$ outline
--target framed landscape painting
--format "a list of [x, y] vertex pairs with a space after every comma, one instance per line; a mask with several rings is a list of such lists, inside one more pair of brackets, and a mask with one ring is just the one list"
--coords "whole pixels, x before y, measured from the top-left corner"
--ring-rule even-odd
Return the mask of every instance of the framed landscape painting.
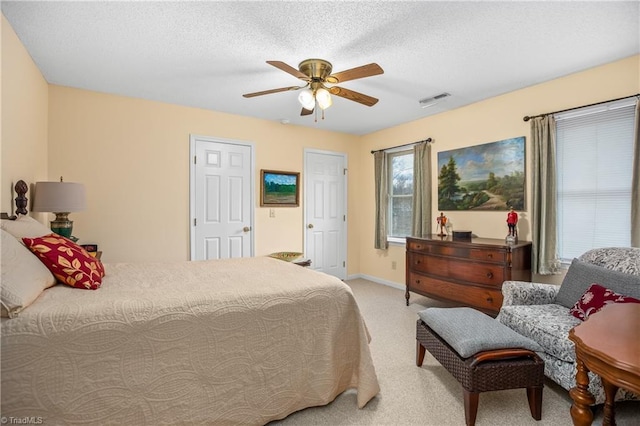
[[475, 146], [440, 152], [438, 154], [438, 210], [489, 210], [506, 211], [512, 207], [516, 210], [524, 210], [525, 204], [525, 136]]
[[260, 206], [287, 207], [294, 207], [299, 206], [299, 179], [300, 173], [268, 170], [261, 170], [261, 189]]

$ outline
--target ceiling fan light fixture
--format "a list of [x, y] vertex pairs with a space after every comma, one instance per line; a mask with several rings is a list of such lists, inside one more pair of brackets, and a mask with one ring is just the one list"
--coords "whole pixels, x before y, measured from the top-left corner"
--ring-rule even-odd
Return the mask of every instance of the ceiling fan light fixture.
[[314, 109], [315, 105], [315, 100], [313, 92], [309, 89], [306, 89], [301, 91], [298, 97], [298, 99], [301, 104], [305, 109], [310, 110], [310, 111]]
[[316, 99], [320, 108], [324, 110], [325, 109], [329, 108], [332, 104], [332, 99], [329, 92], [325, 89], [321, 88], [316, 91]]
[[[242, 96], [247, 98], [289, 91], [299, 90], [298, 101], [303, 106], [300, 116], [306, 116], [315, 113], [317, 121], [317, 113], [320, 108], [324, 119], [324, 109], [331, 107], [333, 102], [333, 95], [370, 107], [379, 102], [376, 98], [341, 87], [332, 85], [385, 73], [377, 63], [371, 63], [332, 74], [332, 64], [324, 59], [311, 59], [301, 61], [297, 69], [281, 61], [267, 61], [267, 63], [305, 82], [304, 86], [291, 86], [243, 94]], [[331, 88], [324, 85], [331, 84]]]

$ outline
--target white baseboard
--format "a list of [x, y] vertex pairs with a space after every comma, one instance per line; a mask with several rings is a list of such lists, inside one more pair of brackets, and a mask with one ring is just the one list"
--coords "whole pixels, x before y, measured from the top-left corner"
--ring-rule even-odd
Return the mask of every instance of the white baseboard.
[[364, 274], [355, 274], [347, 276], [347, 280], [360, 278], [364, 279], [380, 284], [395, 288], [401, 290], [406, 290], [406, 284], [402, 284], [386, 280], [376, 277]]

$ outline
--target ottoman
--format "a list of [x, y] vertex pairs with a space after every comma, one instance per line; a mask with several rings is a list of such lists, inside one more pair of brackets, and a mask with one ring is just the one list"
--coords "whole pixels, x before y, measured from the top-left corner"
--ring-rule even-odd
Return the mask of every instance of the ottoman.
[[467, 426], [471, 426], [475, 424], [480, 392], [520, 388], [526, 388], [527, 396], [532, 417], [537, 420], [541, 420], [542, 398], [544, 375], [544, 363], [534, 351], [542, 351], [541, 347], [534, 341], [517, 333], [490, 316], [470, 308], [429, 308], [418, 313], [416, 366], [422, 366], [426, 350], [430, 352], [436, 360], [461, 383], [464, 393], [465, 420]]

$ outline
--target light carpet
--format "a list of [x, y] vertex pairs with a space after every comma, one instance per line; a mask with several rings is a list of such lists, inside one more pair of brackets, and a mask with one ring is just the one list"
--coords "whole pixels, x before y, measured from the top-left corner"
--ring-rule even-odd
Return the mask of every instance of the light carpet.
[[[292, 414], [283, 420], [271, 422], [270, 425], [420, 425], [426, 426], [465, 425], [462, 386], [427, 352], [422, 368], [415, 365], [415, 334], [417, 313], [428, 307], [453, 306], [411, 293], [410, 306], [405, 305], [404, 291], [362, 279], [356, 279], [345, 282], [352, 288], [371, 335], [371, 350], [381, 389], [380, 393], [362, 409], [357, 408], [355, 391], [346, 391], [326, 406], [309, 408]], [[531, 417], [525, 389], [499, 391], [480, 393], [476, 426], [509, 426], [522, 425], [553, 426], [572, 424], [570, 414], [571, 398], [565, 390], [546, 378], [543, 395], [542, 420], [536, 421]], [[616, 402], [616, 421], [618, 426], [640, 425], [640, 402]], [[602, 424], [602, 411], [601, 406], [596, 412], [594, 424]]]

